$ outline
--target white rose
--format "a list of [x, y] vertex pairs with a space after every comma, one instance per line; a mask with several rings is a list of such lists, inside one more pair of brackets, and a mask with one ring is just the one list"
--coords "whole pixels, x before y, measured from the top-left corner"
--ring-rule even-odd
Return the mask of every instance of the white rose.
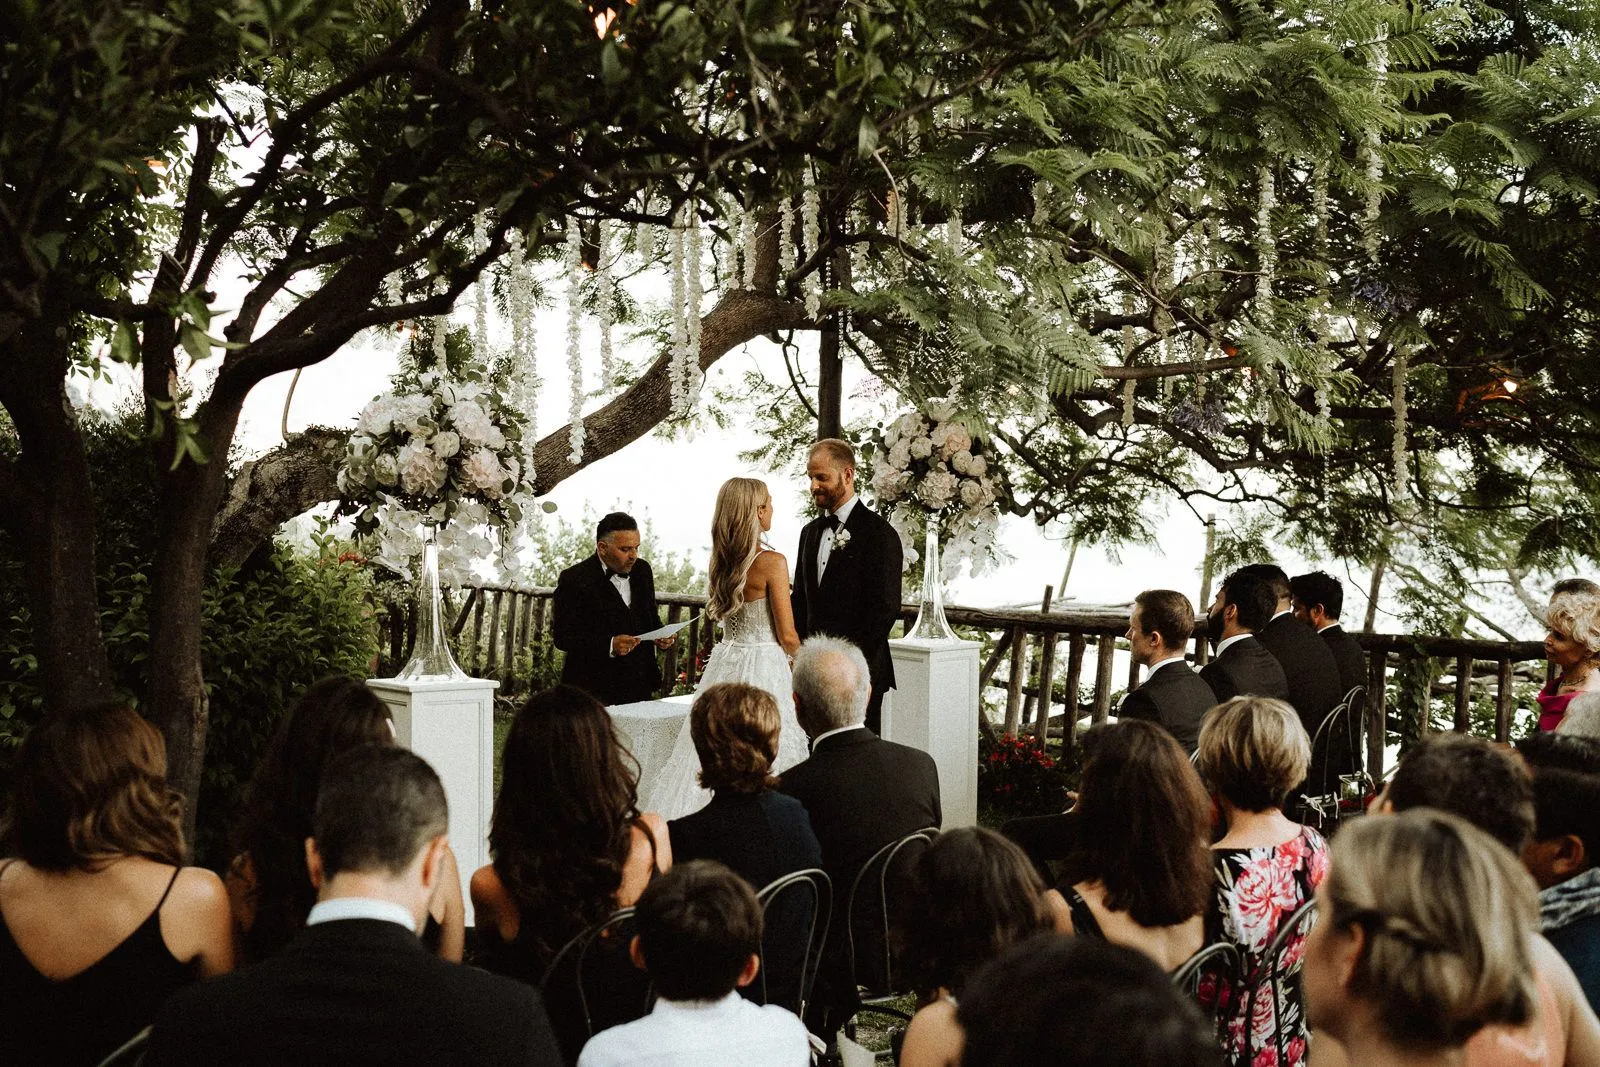
[[961, 501], [963, 505], [969, 508], [979, 507], [984, 497], [983, 487], [980, 483], [970, 478], [961, 479], [959, 491]]
[[971, 474], [970, 467], [973, 457], [969, 450], [963, 449], [955, 452], [950, 460], [950, 465], [958, 472], [964, 474]]
[[406, 493], [414, 495], [431, 495], [444, 485], [447, 472], [447, 463], [424, 444], [412, 441], [401, 447], [397, 459], [401, 487]]
[[433, 436], [429, 442], [429, 447], [440, 457], [446, 459], [456, 455], [460, 450], [461, 444], [459, 436], [455, 433], [450, 431], [441, 431]]
[[475, 401], [461, 401], [449, 406], [448, 419], [462, 439], [473, 445], [486, 445], [496, 431], [488, 414], [480, 404]]
[[501, 465], [497, 457], [487, 449], [479, 449], [470, 455], [462, 468], [462, 477], [472, 486], [481, 491], [492, 499], [498, 499], [503, 493], [502, 487], [508, 476], [507, 472]]
[[403, 429], [412, 436], [425, 437], [432, 428], [432, 401], [426, 396], [404, 396], [396, 398], [393, 419], [393, 423], [396, 429]]
[[910, 442], [903, 438], [895, 443], [889, 451], [887, 459], [890, 466], [899, 470], [903, 470], [908, 467], [911, 460], [910, 453]]
[[986, 460], [983, 456], [979, 455], [971, 458], [968, 469], [964, 472], [974, 477], [980, 477], [986, 473], [988, 464]]
[[910, 456], [915, 459], [926, 459], [932, 454], [934, 447], [933, 443], [927, 436], [919, 436], [912, 440], [909, 449]]
[[395, 485], [399, 478], [399, 468], [396, 458], [393, 454], [386, 453], [378, 456], [373, 464], [374, 477], [380, 485], [391, 487]]
[[362, 411], [358, 419], [358, 428], [364, 435], [377, 436], [390, 432], [395, 408], [393, 396], [385, 395], [374, 399]]

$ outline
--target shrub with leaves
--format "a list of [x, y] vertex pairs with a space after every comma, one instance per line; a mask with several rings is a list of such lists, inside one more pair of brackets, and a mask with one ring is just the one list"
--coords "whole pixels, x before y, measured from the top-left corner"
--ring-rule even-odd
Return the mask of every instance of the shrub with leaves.
[[1034, 815], [1060, 812], [1066, 807], [1068, 790], [1076, 783], [1077, 769], [1069, 759], [1052, 756], [1035, 738], [1006, 734], [993, 740], [980, 735], [978, 792], [980, 807], [995, 815]]

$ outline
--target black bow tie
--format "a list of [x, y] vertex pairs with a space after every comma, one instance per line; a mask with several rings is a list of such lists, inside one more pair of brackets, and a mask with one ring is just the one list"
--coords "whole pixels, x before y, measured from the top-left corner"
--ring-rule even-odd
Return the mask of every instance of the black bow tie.
[[629, 579], [630, 575], [628, 574], [613, 570], [608, 567], [604, 569], [607, 580], [621, 577], [625, 581]]
[[828, 528], [836, 532], [841, 525], [841, 521], [838, 514], [834, 513], [827, 516], [825, 521]]

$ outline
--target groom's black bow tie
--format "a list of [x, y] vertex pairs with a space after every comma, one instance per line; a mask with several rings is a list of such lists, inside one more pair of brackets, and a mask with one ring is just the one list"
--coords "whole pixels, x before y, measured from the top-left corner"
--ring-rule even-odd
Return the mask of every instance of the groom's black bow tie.
[[827, 516], [825, 520], [825, 524], [829, 530], [837, 531], [842, 522], [836, 512]]

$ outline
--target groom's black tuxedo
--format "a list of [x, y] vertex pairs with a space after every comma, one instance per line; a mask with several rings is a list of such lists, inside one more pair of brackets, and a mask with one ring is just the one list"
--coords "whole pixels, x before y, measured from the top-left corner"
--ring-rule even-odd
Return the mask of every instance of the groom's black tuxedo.
[[873, 693], [866, 724], [876, 731], [883, 692], [894, 687], [895, 679], [887, 639], [902, 607], [901, 592], [902, 550], [899, 536], [892, 526], [857, 499], [842, 528], [849, 532], [848, 545], [835, 544], [819, 582], [816, 559], [827, 517], [817, 518], [801, 529], [793, 601], [797, 633], [803, 638], [823, 634], [846, 638], [860, 648], [869, 664]]
[[645, 560], [636, 560], [630, 573], [631, 608], [607, 577], [601, 560], [596, 554], [561, 572], [554, 594], [553, 643], [566, 654], [561, 681], [586, 689], [605, 704], [620, 704], [650, 699], [660, 682], [654, 644], [643, 642], [626, 656], [610, 656], [610, 641], [615, 635], [645, 633], [660, 626], [651, 568]]

